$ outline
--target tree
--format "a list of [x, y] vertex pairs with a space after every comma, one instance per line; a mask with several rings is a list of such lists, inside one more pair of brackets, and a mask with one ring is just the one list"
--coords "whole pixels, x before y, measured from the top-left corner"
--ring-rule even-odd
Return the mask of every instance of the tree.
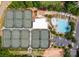
[[48, 5], [47, 9], [49, 10], [47, 11], [52, 11], [54, 7], [52, 6], [54, 5]]
[[77, 15], [79, 15], [79, 6], [77, 9]]
[[66, 48], [64, 48], [64, 57], [70, 57], [71, 55], [70, 54], [70, 50]]
[[32, 1], [24, 1], [24, 2], [28, 9], [28, 7], [33, 7], [33, 5]]
[[79, 57], [79, 49], [78, 47], [76, 57]]
[[1, 35], [0, 37], [0, 49], [1, 47]]
[[7, 49], [0, 48], [0, 57], [4, 57], [15, 56], [13, 54], [9, 53], [9, 50]]
[[15, 9], [20, 8], [22, 8], [26, 6], [22, 3], [24, 2], [18, 1], [14, 1], [7, 7], [12, 8], [17, 8]]
[[18, 8], [16, 9], [20, 8], [24, 8], [35, 7], [39, 8], [41, 5], [40, 1], [13, 1], [9, 6], [9, 8]]
[[76, 40], [74, 36], [73, 35], [74, 33], [73, 32], [75, 28], [75, 23], [73, 22], [69, 22], [70, 27], [70, 31], [65, 33], [65, 35], [64, 35], [66, 39], [73, 41], [71, 42], [76, 42]]
[[32, 1], [33, 5], [33, 7], [39, 8], [40, 6], [41, 8], [41, 4], [40, 1]]
[[71, 1], [67, 1], [64, 3], [64, 7], [62, 6], [62, 2], [55, 2], [49, 1], [51, 2], [47, 1], [48, 2], [44, 1], [45, 2], [37, 1], [13, 1], [9, 6], [9, 8], [17, 8], [15, 9], [21, 8], [25, 8], [34, 7], [38, 8], [43, 7], [51, 11], [54, 10], [54, 11], [58, 11], [58, 12], [62, 11], [74, 14], [75, 15], [79, 15], [79, 14], [78, 11], [79, 13], [79, 8], [76, 4], [75, 2]]
[[16, 9], [20, 8], [24, 8], [33, 7], [33, 5], [32, 1], [14, 1], [7, 7], [10, 8], [16, 8]]
[[78, 6], [77, 8], [76, 2], [72, 1], [66, 1], [64, 4], [64, 11], [70, 13], [75, 14], [73, 15], [78, 15], [79, 13], [78, 14], [79, 8]]
[[70, 43], [68, 46], [71, 50], [72, 46]]

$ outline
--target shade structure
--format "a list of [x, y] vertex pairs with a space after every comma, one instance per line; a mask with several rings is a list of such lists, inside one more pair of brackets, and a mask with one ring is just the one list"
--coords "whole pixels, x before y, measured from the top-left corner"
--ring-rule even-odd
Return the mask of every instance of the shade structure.
[[31, 28], [32, 26], [32, 12], [29, 10], [25, 10], [23, 14], [23, 27], [26, 28]]
[[48, 48], [49, 46], [49, 31], [47, 30], [42, 29], [40, 33], [41, 38], [40, 36], [41, 40], [40, 47], [43, 48]]
[[68, 40], [64, 38], [60, 37], [55, 37], [53, 38], [54, 40], [54, 44], [57, 46], [66, 46], [72, 43], [71, 42], [71, 41]]
[[15, 10], [14, 13], [14, 27], [18, 27], [16, 28], [22, 27], [22, 19], [23, 21], [22, 14], [23, 16], [22, 10]]
[[26, 48], [30, 47], [29, 46], [30, 38], [30, 31], [26, 29], [25, 30], [21, 30], [21, 47]]
[[31, 39], [32, 37], [31, 42], [32, 48], [39, 48], [40, 42], [40, 31], [38, 30], [32, 30], [32, 34]]
[[16, 48], [20, 47], [20, 31], [16, 29], [12, 31], [11, 44], [12, 42], [11, 46], [12, 44], [12, 48]]
[[3, 31], [2, 43], [2, 47], [6, 47], [6, 48], [10, 47], [11, 43], [11, 39], [10, 41], [11, 35], [11, 31], [6, 29], [4, 30]]
[[13, 10], [8, 10], [5, 15], [4, 20], [4, 27], [8, 28], [13, 27]]

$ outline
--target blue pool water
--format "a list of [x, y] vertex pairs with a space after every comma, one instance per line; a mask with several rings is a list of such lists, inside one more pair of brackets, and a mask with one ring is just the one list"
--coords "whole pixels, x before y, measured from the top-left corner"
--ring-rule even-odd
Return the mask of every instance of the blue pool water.
[[70, 31], [70, 27], [67, 21], [62, 19], [58, 19], [60, 20], [57, 20], [56, 25], [57, 25], [56, 30], [57, 32], [62, 33], [69, 32]]
[[64, 19], [52, 18], [52, 25], [55, 25], [56, 26], [55, 30], [56, 28], [56, 32], [61, 33], [69, 32], [70, 30], [70, 26], [67, 20], [66, 22], [66, 19]]

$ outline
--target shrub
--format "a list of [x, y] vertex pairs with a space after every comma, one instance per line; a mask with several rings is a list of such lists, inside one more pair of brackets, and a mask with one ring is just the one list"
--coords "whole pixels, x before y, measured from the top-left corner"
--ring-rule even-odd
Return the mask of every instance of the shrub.
[[77, 5], [75, 1], [66, 1], [64, 4], [64, 11], [70, 13], [71, 13], [75, 15], [79, 15], [78, 10], [79, 12], [79, 7], [77, 7]]
[[70, 50], [66, 48], [64, 48], [64, 57], [71, 57], [70, 52]]

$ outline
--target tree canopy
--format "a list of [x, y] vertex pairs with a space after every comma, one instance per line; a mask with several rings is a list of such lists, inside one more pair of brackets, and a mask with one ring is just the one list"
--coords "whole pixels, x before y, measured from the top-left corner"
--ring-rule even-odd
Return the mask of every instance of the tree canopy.
[[[57, 2], [53, 1], [13, 1], [9, 6], [9, 8], [27, 8], [34, 7], [38, 8], [43, 7], [50, 11], [54, 10], [52, 11], [64, 12], [71, 13], [75, 15], [79, 15], [79, 8], [76, 3], [75, 1], [64, 1], [66, 2], [56, 1]], [[62, 3], [63, 3], [63, 4], [62, 5]]]

